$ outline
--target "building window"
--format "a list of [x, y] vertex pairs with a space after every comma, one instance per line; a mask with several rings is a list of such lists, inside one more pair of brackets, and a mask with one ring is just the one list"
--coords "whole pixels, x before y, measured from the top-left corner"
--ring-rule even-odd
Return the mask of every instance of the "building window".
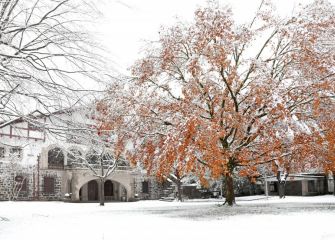
[[54, 191], [55, 179], [52, 177], [44, 177], [44, 193], [54, 193]]
[[12, 147], [11, 149], [10, 147], [10, 152], [9, 152], [11, 157], [15, 157], [20, 158], [22, 157], [22, 148], [18, 147]]
[[63, 169], [64, 167], [64, 156], [63, 151], [59, 148], [54, 148], [48, 151], [48, 168], [51, 169]]
[[81, 160], [82, 154], [79, 150], [75, 149], [71, 149], [71, 151], [70, 149], [67, 155], [67, 165], [70, 166], [74, 165], [78, 165], [82, 164], [82, 158]]
[[0, 147], [0, 158], [4, 158], [5, 156], [5, 148], [4, 147]]
[[275, 192], [275, 183], [270, 183], [269, 186], [269, 191], [271, 192]]
[[99, 164], [99, 160], [100, 156], [96, 151], [92, 150], [88, 152], [85, 157], [88, 164], [93, 164], [91, 165]]
[[144, 193], [148, 194], [149, 192], [149, 182], [147, 181], [143, 181], [142, 184], [142, 193]]
[[26, 178], [22, 177], [24, 176], [18, 175], [20, 176], [16, 176], [15, 179], [15, 188], [19, 191], [23, 191], [23, 192], [27, 191], [27, 182]]
[[109, 166], [114, 165], [116, 161], [115, 160], [113, 154], [109, 153], [105, 153], [102, 157], [103, 165], [105, 166]]

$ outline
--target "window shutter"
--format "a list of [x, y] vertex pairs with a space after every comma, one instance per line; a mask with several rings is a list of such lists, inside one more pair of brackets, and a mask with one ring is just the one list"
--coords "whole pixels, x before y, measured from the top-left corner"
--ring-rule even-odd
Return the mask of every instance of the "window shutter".
[[18, 185], [18, 190], [23, 191], [27, 191], [27, 179], [22, 176], [16, 176], [15, 179], [15, 181]]
[[54, 187], [55, 179], [52, 177], [44, 177], [44, 192], [47, 193], [54, 193]]
[[145, 194], [149, 193], [149, 182], [147, 181], [143, 181], [142, 184], [142, 193], [147, 193]]

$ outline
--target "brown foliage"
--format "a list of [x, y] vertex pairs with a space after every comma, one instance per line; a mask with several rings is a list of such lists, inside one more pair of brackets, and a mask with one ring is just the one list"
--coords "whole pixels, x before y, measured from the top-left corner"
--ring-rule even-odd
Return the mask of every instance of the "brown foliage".
[[144, 58], [136, 62], [132, 70], [136, 80], [136, 104], [132, 101], [132, 107], [137, 117], [132, 126], [135, 130], [130, 137], [134, 147], [130, 153], [135, 162], [143, 163], [149, 172], [154, 172], [161, 177], [175, 171], [181, 174], [194, 173], [203, 181], [209, 177], [217, 178], [224, 176], [232, 183], [229, 179], [238, 171], [244, 176], [248, 176], [252, 179], [259, 175], [257, 166], [273, 162], [275, 167], [293, 171], [300, 171], [306, 167], [313, 167], [315, 162], [311, 148], [316, 142], [316, 120], [314, 116], [321, 102], [334, 92], [334, 61], [330, 60], [325, 61], [333, 52], [320, 50], [320, 39], [324, 32], [332, 32], [334, 28], [334, 15], [327, 2], [317, 1], [303, 9], [296, 17], [289, 19], [278, 19], [269, 12], [262, 11], [263, 5], [250, 24], [238, 25], [234, 22], [230, 10], [212, 5], [196, 10], [193, 24], [181, 24], [161, 30], [159, 42], [151, 47]]

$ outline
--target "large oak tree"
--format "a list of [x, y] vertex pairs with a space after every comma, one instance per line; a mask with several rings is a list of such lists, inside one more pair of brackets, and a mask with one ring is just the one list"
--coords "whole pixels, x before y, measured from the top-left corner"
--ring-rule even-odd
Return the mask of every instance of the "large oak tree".
[[193, 23], [178, 23], [174, 26], [160, 29], [159, 40], [149, 46], [142, 59], [138, 60], [132, 68], [132, 72], [136, 79], [133, 87], [130, 83], [118, 102], [128, 109], [124, 129], [129, 129], [128, 136], [132, 143], [128, 156], [136, 163], [143, 164], [150, 173], [155, 173], [160, 179], [171, 174], [182, 176], [186, 173], [192, 173], [198, 176], [204, 185], [209, 178], [225, 178], [226, 200], [229, 206], [235, 203], [233, 180], [236, 173], [245, 176], [257, 176], [258, 166], [268, 164], [277, 172], [291, 172], [314, 166], [316, 162], [310, 147], [317, 142], [313, 136], [318, 130], [314, 116], [315, 108], [334, 91], [334, 56], [331, 51], [324, 51], [322, 44], [324, 33], [334, 33], [334, 7], [326, 1], [317, 1], [303, 8], [292, 17], [283, 19], [275, 15], [271, 4], [263, 0], [255, 16], [249, 23], [240, 25], [235, 23], [230, 9], [212, 2], [206, 7], [196, 10]]

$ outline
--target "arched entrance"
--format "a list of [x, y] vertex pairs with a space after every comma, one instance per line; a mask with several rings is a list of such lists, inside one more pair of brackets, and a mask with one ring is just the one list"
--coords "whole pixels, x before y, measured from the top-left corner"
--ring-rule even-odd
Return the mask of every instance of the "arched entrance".
[[105, 200], [107, 201], [111, 201], [113, 199], [114, 193], [114, 188], [113, 184], [111, 180], [106, 180], [104, 184], [104, 190]]
[[87, 195], [88, 201], [98, 201], [99, 199], [98, 184], [96, 180], [92, 180], [88, 182], [87, 187]]
[[[128, 190], [125, 185], [117, 181], [110, 179], [106, 179], [104, 185], [104, 191], [105, 201], [127, 201], [128, 199]], [[94, 179], [87, 182], [82, 185], [81, 186], [78, 191], [78, 200], [85, 202], [89, 201], [94, 202], [96, 202], [100, 200], [100, 180], [98, 179]]]

